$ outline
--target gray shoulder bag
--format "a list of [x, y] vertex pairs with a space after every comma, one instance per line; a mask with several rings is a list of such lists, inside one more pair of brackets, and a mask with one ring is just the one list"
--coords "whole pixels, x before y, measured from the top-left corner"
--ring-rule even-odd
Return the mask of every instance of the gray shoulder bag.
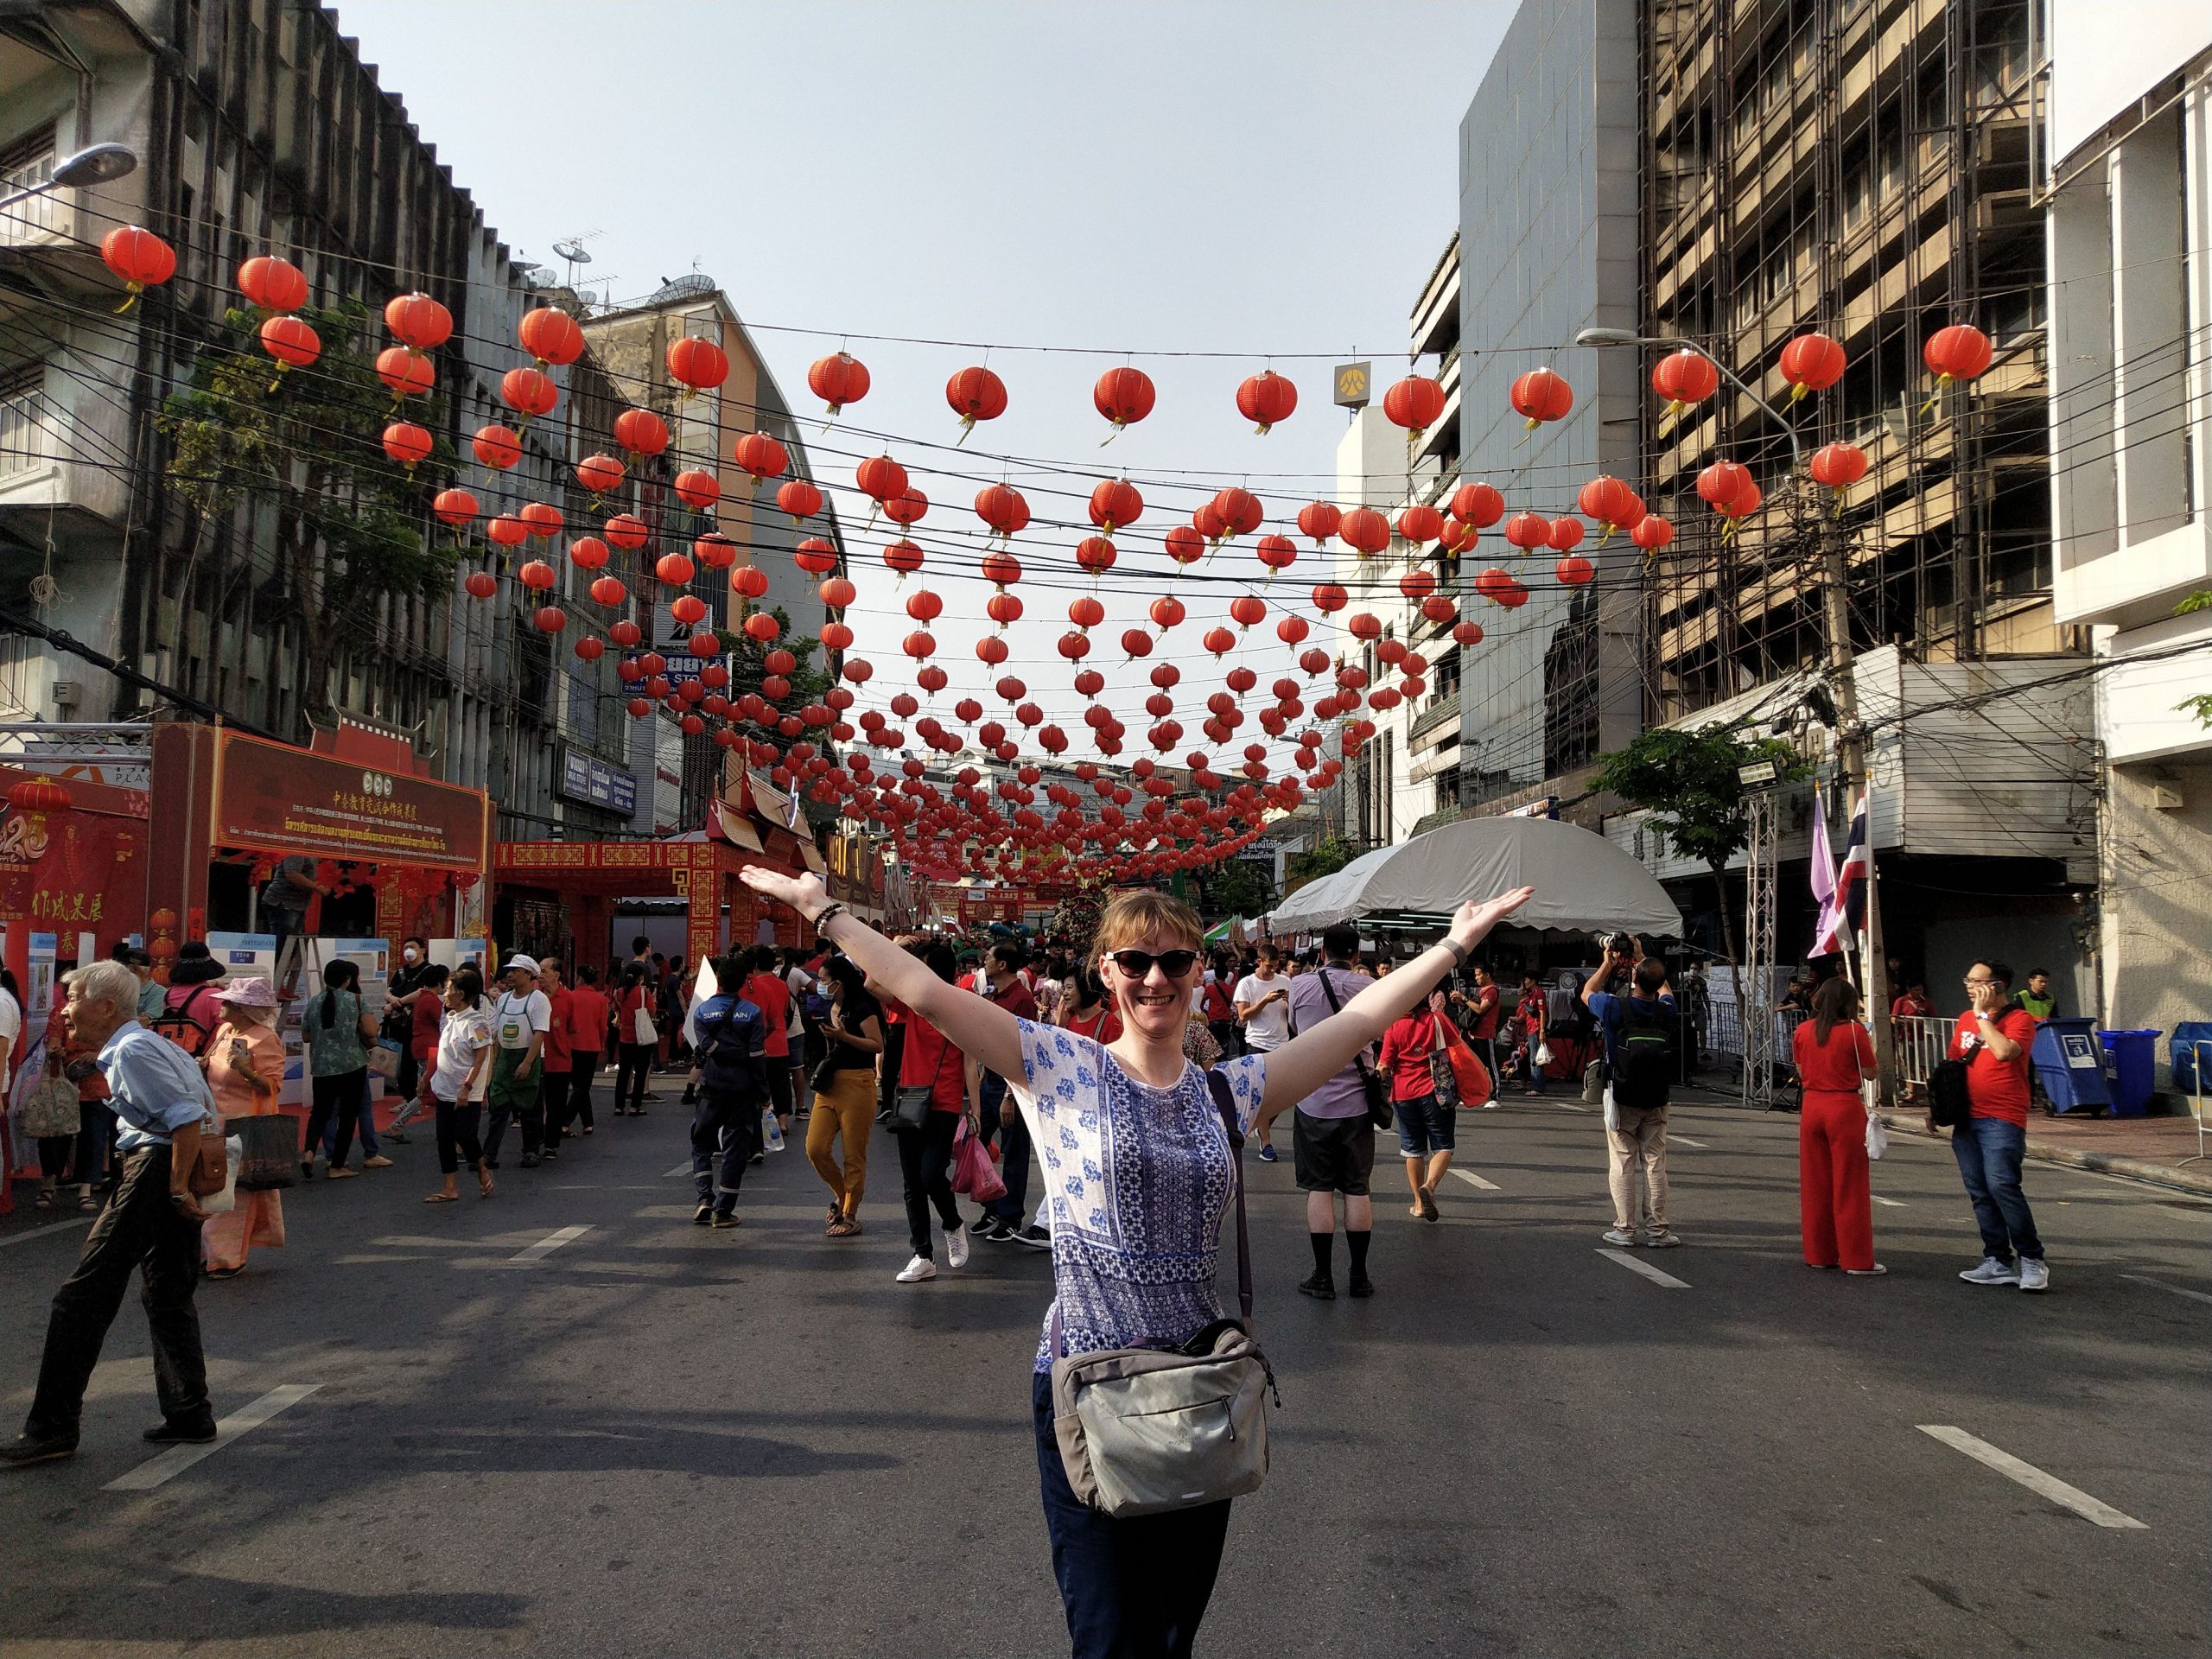
[[1131, 1347], [1060, 1356], [1061, 1325], [1056, 1305], [1052, 1330], [1054, 1429], [1066, 1478], [1077, 1499], [1114, 1518], [1146, 1516], [1197, 1507], [1253, 1492], [1267, 1475], [1266, 1397], [1274, 1389], [1272, 1371], [1251, 1333], [1252, 1280], [1242, 1164], [1243, 1144], [1226, 1080], [1211, 1071], [1206, 1077], [1235, 1154], [1240, 1320], [1217, 1319], [1179, 1348]]

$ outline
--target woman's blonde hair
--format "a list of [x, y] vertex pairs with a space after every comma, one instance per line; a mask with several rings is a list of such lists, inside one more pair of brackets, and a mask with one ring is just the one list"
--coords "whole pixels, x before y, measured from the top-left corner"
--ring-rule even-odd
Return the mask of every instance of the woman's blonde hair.
[[1150, 890], [1135, 890], [1116, 893], [1103, 906], [1091, 946], [1093, 959], [1159, 932], [1186, 941], [1192, 948], [1202, 944], [1205, 929], [1201, 918], [1189, 905], [1167, 894]]

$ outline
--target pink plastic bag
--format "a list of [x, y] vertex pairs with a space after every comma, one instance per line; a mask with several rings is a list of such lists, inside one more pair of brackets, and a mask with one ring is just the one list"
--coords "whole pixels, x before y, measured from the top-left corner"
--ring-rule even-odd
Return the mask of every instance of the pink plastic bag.
[[971, 1133], [964, 1116], [957, 1130], [952, 1184], [956, 1192], [967, 1194], [981, 1203], [988, 1203], [1004, 1196], [1007, 1190], [998, 1171], [995, 1149]]

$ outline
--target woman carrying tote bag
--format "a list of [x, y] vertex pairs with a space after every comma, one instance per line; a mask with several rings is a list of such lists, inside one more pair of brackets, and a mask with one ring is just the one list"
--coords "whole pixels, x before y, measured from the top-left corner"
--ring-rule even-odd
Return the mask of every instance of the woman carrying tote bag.
[[645, 965], [633, 961], [626, 969], [621, 988], [617, 996], [614, 1020], [618, 1046], [618, 1065], [614, 1096], [614, 1115], [645, 1116], [645, 1092], [651, 1069], [658, 1052], [658, 1032], [653, 1018], [654, 988], [649, 981]]
[[[254, 976], [230, 985], [219, 995], [224, 1019], [208, 1044], [201, 1062], [217, 1109], [234, 1134], [240, 1120], [280, 1119], [283, 1141], [296, 1157], [296, 1129], [279, 1113], [278, 1103], [286, 1063], [283, 1042], [273, 1027], [279, 1003], [267, 978]], [[229, 1278], [243, 1270], [251, 1247], [280, 1248], [287, 1243], [280, 1191], [270, 1188], [257, 1190], [239, 1185], [232, 1210], [213, 1215], [201, 1225], [207, 1278]]]
[[[790, 906], [883, 988], [983, 1067], [1007, 1077], [1038, 1151], [1051, 1221], [1056, 1297], [1033, 1363], [1033, 1415], [1046, 1524], [1076, 1659], [1188, 1655], [1210, 1598], [1226, 1535], [1230, 1498], [1212, 1478], [1224, 1443], [1219, 1416], [1191, 1417], [1166, 1446], [1189, 1443], [1198, 1490], [1160, 1497], [1145, 1512], [1111, 1513], [1109, 1478], [1135, 1459], [1125, 1435], [1109, 1432], [1115, 1393], [1141, 1395], [1148, 1381], [1210, 1365], [1244, 1374], [1263, 1364], [1246, 1323], [1225, 1318], [1214, 1281], [1219, 1226], [1240, 1188], [1236, 1147], [1262, 1107], [1286, 1108], [1341, 1070], [1530, 894], [1527, 888], [1459, 910], [1446, 942], [1345, 1001], [1342, 1012], [1269, 1052], [1226, 1059], [1210, 1077], [1184, 1055], [1185, 1020], [1200, 969], [1201, 923], [1186, 905], [1151, 891], [1117, 895], [1103, 912], [1094, 958], [1125, 1029], [1110, 1046], [1014, 1016], [989, 1000], [961, 991], [829, 899], [821, 880], [748, 867], [740, 875], [754, 891]], [[1250, 1491], [1265, 1471], [1247, 1459], [1234, 1490]]]

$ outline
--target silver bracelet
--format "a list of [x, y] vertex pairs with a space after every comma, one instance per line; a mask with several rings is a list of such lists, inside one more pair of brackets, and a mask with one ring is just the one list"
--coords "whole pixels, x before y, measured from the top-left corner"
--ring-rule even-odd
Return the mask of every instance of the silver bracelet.
[[847, 912], [848, 907], [843, 902], [834, 902], [819, 912], [812, 918], [811, 925], [818, 938], [826, 938], [823, 930], [828, 921], [838, 914]]

